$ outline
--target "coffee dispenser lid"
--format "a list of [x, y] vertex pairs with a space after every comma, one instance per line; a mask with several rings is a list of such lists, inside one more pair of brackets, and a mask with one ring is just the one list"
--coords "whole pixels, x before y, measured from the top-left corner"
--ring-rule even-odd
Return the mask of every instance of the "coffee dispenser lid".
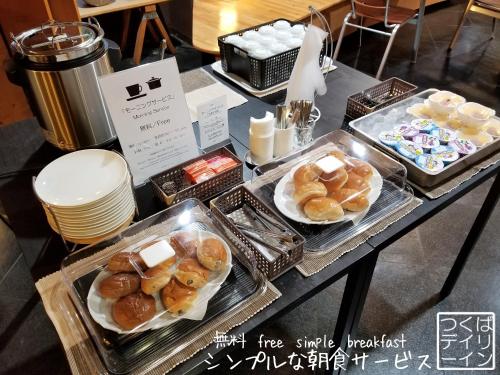
[[104, 33], [98, 23], [80, 22], [61, 22], [51, 21], [36, 28], [31, 29], [12, 37], [11, 47], [15, 53], [25, 57], [31, 61], [39, 63], [48, 63], [72, 60], [78, 58], [88, 55], [100, 47]]

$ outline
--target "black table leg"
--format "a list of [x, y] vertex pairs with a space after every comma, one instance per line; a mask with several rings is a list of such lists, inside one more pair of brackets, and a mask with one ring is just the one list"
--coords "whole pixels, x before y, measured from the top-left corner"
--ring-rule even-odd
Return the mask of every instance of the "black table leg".
[[378, 256], [378, 253], [372, 253], [366, 259], [362, 261], [349, 272], [345, 287], [333, 338], [334, 348], [332, 348], [329, 355], [331, 358], [329, 365], [329, 373], [334, 374], [340, 374], [344, 371], [342, 367], [346, 367], [348, 361], [341, 367], [335, 369], [334, 354], [339, 347], [344, 352], [349, 354], [348, 345], [348, 337], [355, 335], [364, 305], [375, 267]]
[[465, 240], [446, 280], [440, 292], [440, 300], [442, 300], [450, 294], [463, 269], [470, 254], [481, 234], [489, 219], [489, 218], [495, 207], [500, 195], [500, 179], [499, 174], [497, 174], [493, 183], [477, 216]]

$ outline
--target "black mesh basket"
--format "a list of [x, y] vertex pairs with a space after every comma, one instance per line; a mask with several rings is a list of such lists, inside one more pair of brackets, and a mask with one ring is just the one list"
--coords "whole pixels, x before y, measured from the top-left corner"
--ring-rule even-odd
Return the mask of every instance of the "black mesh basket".
[[[248, 55], [245, 50], [231, 44], [225, 44], [224, 39], [230, 35], [241, 35], [245, 32], [251, 30], [257, 30], [262, 26], [267, 25], [271, 25], [280, 20], [288, 21], [292, 26], [303, 23], [290, 21], [283, 19], [276, 19], [276, 20], [245, 29], [218, 37], [218, 42], [222, 67], [225, 72], [233, 73], [248, 81], [251, 86], [259, 90], [263, 90], [288, 80], [290, 77], [294, 64], [299, 52], [300, 47], [294, 48], [265, 59], [257, 59]], [[320, 57], [320, 66], [323, 62], [325, 48], [323, 48]]]
[[363, 92], [357, 93], [348, 97], [346, 115], [351, 119], [356, 119], [400, 101], [409, 97], [417, 90], [417, 86], [395, 77], [393, 77], [367, 89]]

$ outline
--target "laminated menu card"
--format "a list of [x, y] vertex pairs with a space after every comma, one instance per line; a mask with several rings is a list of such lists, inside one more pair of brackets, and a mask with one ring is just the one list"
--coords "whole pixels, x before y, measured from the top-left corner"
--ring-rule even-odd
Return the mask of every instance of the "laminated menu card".
[[149, 177], [199, 155], [198, 148], [191, 122], [190, 115], [181, 83], [178, 67], [175, 58], [171, 58], [136, 67], [100, 77], [100, 85], [126, 160], [129, 164], [136, 186], [145, 183]]

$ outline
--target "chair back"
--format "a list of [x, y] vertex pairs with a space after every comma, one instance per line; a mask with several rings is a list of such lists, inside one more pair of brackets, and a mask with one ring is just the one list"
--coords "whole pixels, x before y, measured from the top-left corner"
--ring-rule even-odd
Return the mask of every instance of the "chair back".
[[384, 18], [385, 23], [387, 24], [387, 17], [389, 4], [389, 0], [351, 0], [353, 14], [356, 18], [358, 16], [369, 18], [378, 18], [376, 19]]

